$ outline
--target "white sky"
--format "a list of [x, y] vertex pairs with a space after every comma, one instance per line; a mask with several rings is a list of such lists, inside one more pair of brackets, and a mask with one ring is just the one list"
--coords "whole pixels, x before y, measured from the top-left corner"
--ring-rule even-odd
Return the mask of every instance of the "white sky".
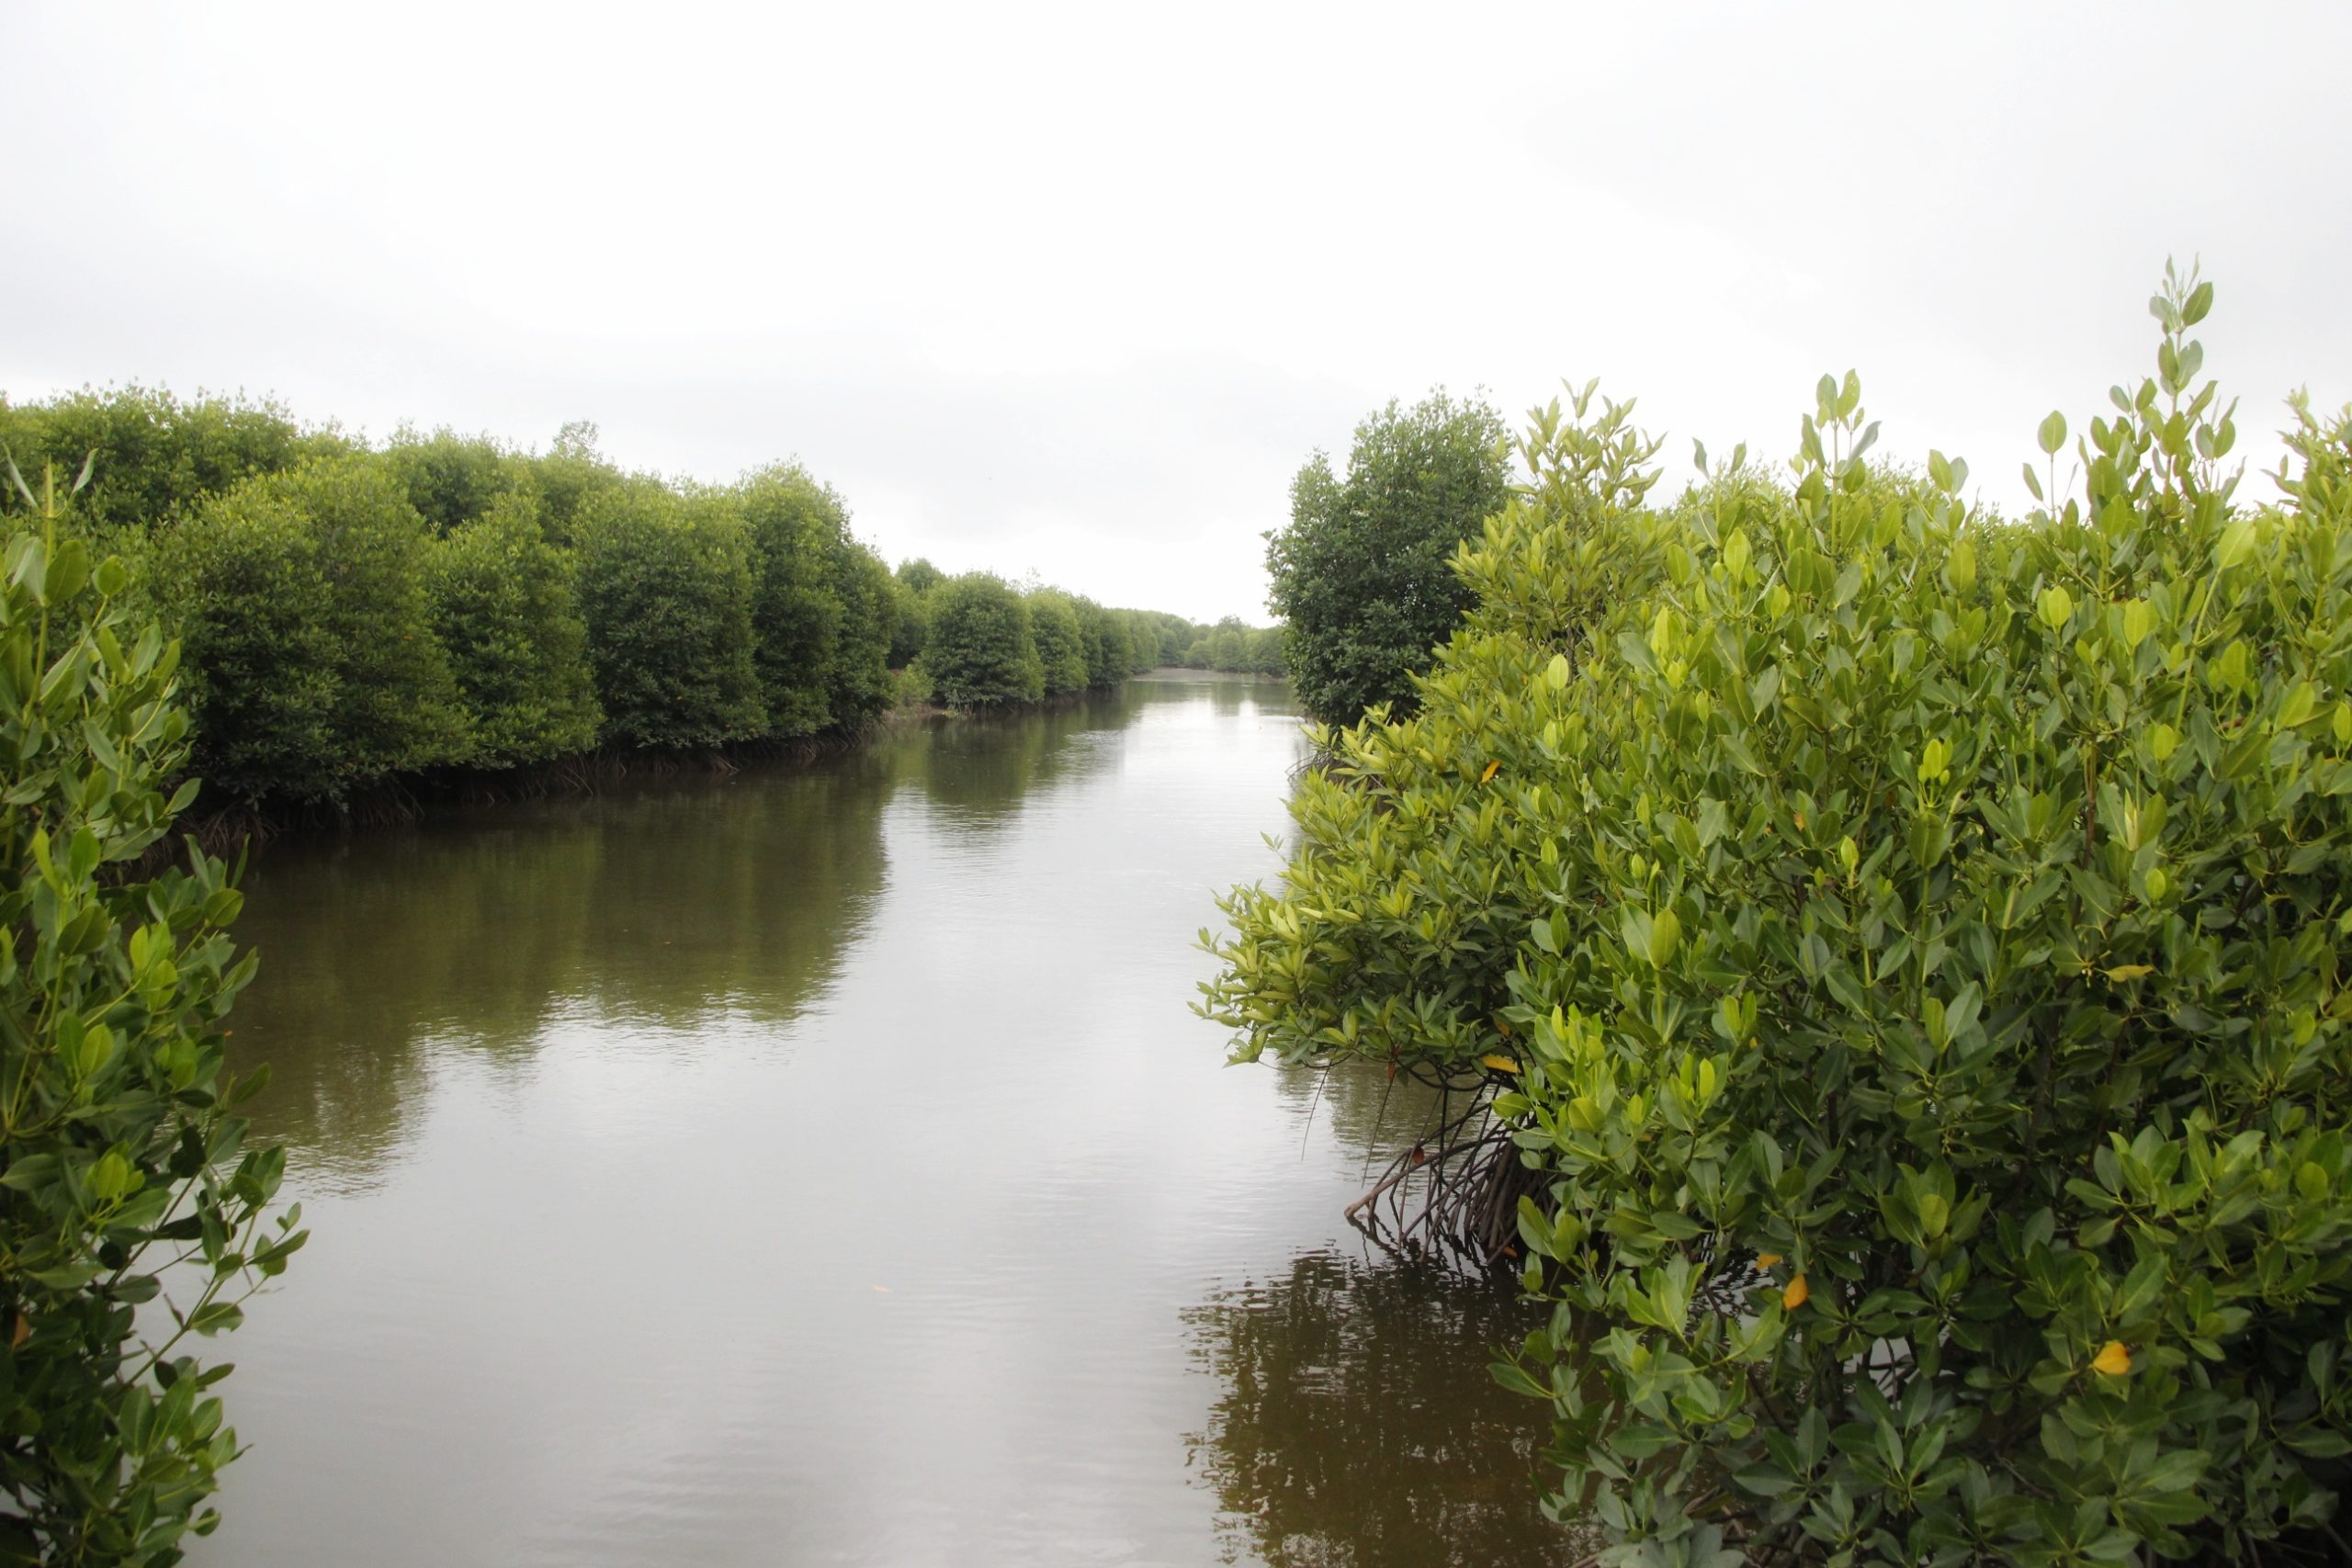
[[1820, 372], [1858, 367], [1889, 455], [1964, 454], [1987, 497], [2014, 507], [2038, 419], [2057, 405], [2081, 428], [2109, 386], [2154, 366], [2145, 300], [2167, 254], [2201, 255], [2219, 299], [2202, 335], [2261, 468], [2293, 386], [2331, 406], [2352, 397], [2352, 111], [2342, 84], [2352, 5], [2027, 5], [1031, 6], [67, 6], [10, 2], [0, 14], [15, 218], [0, 259], [0, 388], [17, 400], [116, 380], [265, 393], [379, 437], [403, 418], [543, 446], [565, 419], [594, 419], [620, 462], [714, 479], [790, 454], [845, 491], [862, 533], [888, 557], [1042, 575], [1109, 603], [1264, 619], [1261, 533], [1285, 517], [1287, 479], [1314, 446], [1343, 452], [1355, 420], [1389, 399], [1484, 387], [1512, 420], [1570, 377], [1633, 396], [1680, 474], [1693, 436], [1784, 457]]

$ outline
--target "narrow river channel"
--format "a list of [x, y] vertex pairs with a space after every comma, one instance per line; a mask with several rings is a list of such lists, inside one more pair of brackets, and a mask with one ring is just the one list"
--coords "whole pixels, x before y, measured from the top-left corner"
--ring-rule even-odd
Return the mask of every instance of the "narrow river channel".
[[457, 1564], [1521, 1564], [1571, 1557], [1534, 1505], [1538, 1409], [1490, 1385], [1487, 1350], [1531, 1325], [1509, 1293], [1431, 1279], [1370, 1256], [1340, 1215], [1372, 1157], [1414, 1130], [1377, 1079], [1223, 1066], [1223, 1032], [1187, 1011], [1210, 961], [1193, 945], [1224, 885], [1274, 874], [1287, 780], [1304, 748], [1282, 684], [1164, 675], [1054, 714], [907, 727], [817, 764], [636, 779], [591, 797], [481, 809], [413, 829], [277, 843], [254, 859], [239, 936], [265, 955], [237, 1017], [236, 1047], [276, 1072], [255, 1120], [280, 1140], [314, 1240], [223, 1348], [239, 1366], [223, 1390], [249, 1453], [227, 1472], [223, 1528], [191, 1556], [212, 1568]]

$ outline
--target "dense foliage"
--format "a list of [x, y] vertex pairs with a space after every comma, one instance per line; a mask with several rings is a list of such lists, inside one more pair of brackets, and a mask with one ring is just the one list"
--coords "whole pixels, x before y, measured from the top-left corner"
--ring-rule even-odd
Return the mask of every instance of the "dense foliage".
[[[207, 496], [222, 492], [254, 476], [279, 472], [311, 457], [347, 455], [356, 446], [332, 428], [304, 430], [275, 404], [210, 397], [184, 402], [167, 392], [133, 386], [107, 391], [85, 390], [33, 404], [11, 404], [0, 398], [0, 445], [26, 472], [51, 464], [68, 474], [86, 467], [90, 481], [76, 497], [71, 518], [75, 528], [104, 536], [170, 523]], [[0, 493], [0, 512], [17, 508], [22, 497]]]
[[187, 649], [189, 705], [197, 729], [196, 765], [201, 775], [233, 795], [330, 797], [380, 777], [461, 760], [471, 744], [447, 656], [434, 630], [426, 567], [433, 543], [424, 523], [381, 468], [360, 457], [335, 457], [254, 478], [201, 503], [194, 514], [152, 542], [152, 590]]
[[888, 660], [899, 600], [892, 574], [880, 557], [848, 534], [845, 512], [839, 525], [826, 540], [825, 553], [831, 592], [842, 608], [840, 629], [827, 665], [828, 726], [844, 731], [859, 730], [892, 705], [895, 689]]
[[[488, 436], [402, 428], [377, 450], [328, 428], [301, 428], [273, 404], [201, 398], [189, 402], [135, 388], [0, 406], [0, 445], [22, 462], [93, 463], [93, 478], [62, 525], [86, 544], [130, 557], [146, 602], [184, 641], [197, 767], [227, 801], [339, 801], [395, 778], [437, 769], [510, 770], [602, 749], [707, 747], [857, 732], [892, 705], [934, 694], [923, 653], [943, 575], [920, 560], [895, 573], [853, 533], [843, 498], [796, 464], [774, 465], [717, 488], [625, 473], [599, 454], [594, 425], [568, 423], [546, 452], [518, 452]], [[1180, 660], [1198, 629], [1177, 617], [1103, 608], [1045, 590], [1068, 615], [1047, 615], [1054, 694], [1118, 682], [1138, 670]], [[0, 513], [22, 513], [21, 497], [0, 496]]]
[[58, 529], [52, 492], [6, 521], [0, 615], [0, 1560], [160, 1566], [178, 1561], [180, 1541], [218, 1521], [206, 1501], [239, 1446], [214, 1388], [231, 1367], [198, 1362], [192, 1341], [236, 1326], [251, 1290], [280, 1272], [305, 1238], [296, 1211], [267, 1214], [283, 1170], [283, 1150], [247, 1150], [236, 1107], [264, 1082], [259, 1074], [233, 1082], [223, 1066], [223, 1015], [255, 967], [226, 936], [241, 902], [224, 865], [191, 850], [184, 867], [149, 877], [132, 869], [152, 855], [197, 786], [162, 793], [187, 761], [187, 721], [174, 702], [179, 649], [125, 607], [126, 567], [113, 557], [93, 570], [87, 547]]
[[762, 735], [767, 728], [752, 629], [753, 579], [750, 531], [730, 497], [682, 497], [665, 487], [639, 481], [590, 497], [572, 525], [580, 572], [580, 598], [607, 733], [626, 745], [709, 748]]
[[1000, 578], [985, 573], [969, 573], [939, 584], [928, 619], [929, 629], [923, 661], [937, 701], [951, 707], [980, 708], [1039, 701], [1046, 693], [1046, 674], [1035, 642], [1029, 610], [1020, 594]]
[[831, 716], [827, 673], [841, 643], [843, 606], [830, 586], [831, 546], [846, 533], [846, 513], [838, 498], [797, 467], [782, 467], [747, 476], [738, 493], [753, 550], [755, 587], [752, 613], [762, 693], [770, 725], [779, 735], [810, 734], [825, 727]]
[[1528, 1287], [1555, 1300], [1554, 1321], [1498, 1374], [1554, 1406], [1560, 1510], [1589, 1510], [1623, 1563], [2241, 1561], [2326, 1549], [2351, 1446], [2352, 999], [2337, 957], [2352, 912], [2352, 419], [2301, 418], [2278, 505], [2249, 508], [2222, 468], [2236, 437], [2190, 337], [2211, 288], [2167, 275], [2157, 370], [2074, 445], [2082, 489], [2061, 499], [2066, 421], [2051, 416], [2030, 481], [2052, 508], [2005, 525], [1963, 504], [1964, 467], [1936, 455], [1924, 479], [1871, 468], [1859, 384], [1824, 379], [1789, 488], [1735, 463], [1668, 513], [1640, 504], [1650, 477], [1621, 408], [1546, 414], [1522, 443], [1532, 478], [1458, 562], [1478, 602], [1422, 684], [1419, 716], [1351, 728], [1295, 804], [1301, 847], [1282, 889], [1238, 891], [1211, 1010], [1240, 1032], [1239, 1055], [1486, 1063], [1525, 1160], [1552, 1180], [1521, 1213]]
[[594, 746], [602, 720], [587, 651], [587, 633], [574, 597], [572, 556], [548, 543], [538, 525], [536, 502], [530, 491], [514, 489], [494, 497], [476, 519], [457, 524], [433, 544], [425, 562], [434, 635], [447, 651], [471, 742], [466, 760], [479, 767], [509, 767], [573, 754]]
[[1284, 631], [1280, 627], [1251, 628], [1235, 617], [1226, 617], [1193, 639], [1184, 650], [1180, 661], [1188, 667], [1230, 671], [1278, 675], [1286, 673]]
[[1432, 649], [1451, 636], [1470, 597], [1448, 565], [1456, 548], [1503, 504], [1508, 488], [1506, 430], [1498, 414], [1480, 401], [1455, 401], [1441, 391], [1407, 411], [1393, 402], [1357, 425], [1344, 478], [1335, 476], [1324, 453], [1316, 453], [1294, 479], [1290, 524], [1267, 536], [1272, 604], [1287, 626], [1287, 660], [1295, 692], [1306, 710], [1323, 723], [1350, 723], [1378, 704], [1402, 715], [1419, 701], [1412, 676], [1429, 666]]
[[1043, 691], [1047, 696], [1059, 696], [1083, 690], [1089, 684], [1089, 671], [1083, 637], [1076, 610], [1068, 596], [1052, 590], [1040, 590], [1026, 595], [1034, 639], [1043, 673]]
[[528, 462], [487, 436], [462, 437], [445, 428], [427, 437], [403, 427], [377, 459], [411, 504], [436, 534], [448, 535], [469, 522], [487, 516], [495, 506], [515, 494], [535, 490]]
[[1064, 697], [1092, 688], [1109, 688], [1162, 663], [1181, 661], [1163, 650], [1189, 640], [1195, 628], [1181, 617], [1162, 613], [1111, 608], [1031, 580], [1019, 589], [987, 572], [949, 579], [925, 558], [902, 561], [889, 588], [897, 602], [898, 629], [889, 647], [890, 668], [899, 672], [900, 700], [972, 709]]

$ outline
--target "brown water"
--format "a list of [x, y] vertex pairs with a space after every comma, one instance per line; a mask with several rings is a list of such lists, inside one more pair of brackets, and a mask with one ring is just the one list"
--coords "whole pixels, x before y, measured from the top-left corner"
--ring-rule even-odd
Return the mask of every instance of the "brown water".
[[1222, 1032], [1189, 1014], [1214, 888], [1269, 874], [1300, 735], [1283, 686], [1206, 677], [1151, 680], [1060, 713], [910, 728], [825, 762], [637, 781], [597, 796], [485, 810], [415, 830], [274, 845], [250, 870], [241, 936], [264, 953], [262, 977], [240, 1004], [236, 1044], [277, 1072], [256, 1120], [286, 1142], [313, 1242], [232, 1341], [231, 1416], [252, 1450], [228, 1472], [222, 1528], [192, 1561], [243, 1568], [338, 1564], [1521, 1564], [1571, 1557], [1534, 1506], [1538, 1409], [1489, 1385], [1487, 1352], [1530, 1324], [1510, 1294], [1429, 1278], [1367, 1255], [1340, 1213], [1411, 1122], [1374, 1079], [1224, 1067]]

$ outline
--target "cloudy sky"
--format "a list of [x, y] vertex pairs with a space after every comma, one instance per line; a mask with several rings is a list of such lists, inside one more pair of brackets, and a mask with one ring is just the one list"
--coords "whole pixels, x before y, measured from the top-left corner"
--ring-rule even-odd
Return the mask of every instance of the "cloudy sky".
[[0, 255], [0, 389], [17, 400], [93, 382], [248, 390], [379, 436], [405, 419], [542, 446], [566, 419], [590, 418], [622, 463], [714, 479], [791, 454], [845, 491], [861, 531], [888, 556], [1041, 575], [1108, 602], [1263, 619], [1262, 544], [1298, 463], [1388, 399], [1482, 389], [1513, 418], [1572, 377], [1633, 396], [1681, 470], [1693, 437], [1785, 455], [1819, 372], [1858, 367], [1891, 455], [1965, 454], [1988, 498], [2012, 504], [2037, 421], [2054, 405], [2081, 421], [2154, 361], [2144, 299], [2168, 254], [2199, 255], [2218, 287], [2206, 357], [2265, 436], [2296, 385], [2330, 405], [2352, 398], [2351, 6], [1985, 5], [1081, 6], [66, 6], [12, 1], [0, 14], [15, 220]]

